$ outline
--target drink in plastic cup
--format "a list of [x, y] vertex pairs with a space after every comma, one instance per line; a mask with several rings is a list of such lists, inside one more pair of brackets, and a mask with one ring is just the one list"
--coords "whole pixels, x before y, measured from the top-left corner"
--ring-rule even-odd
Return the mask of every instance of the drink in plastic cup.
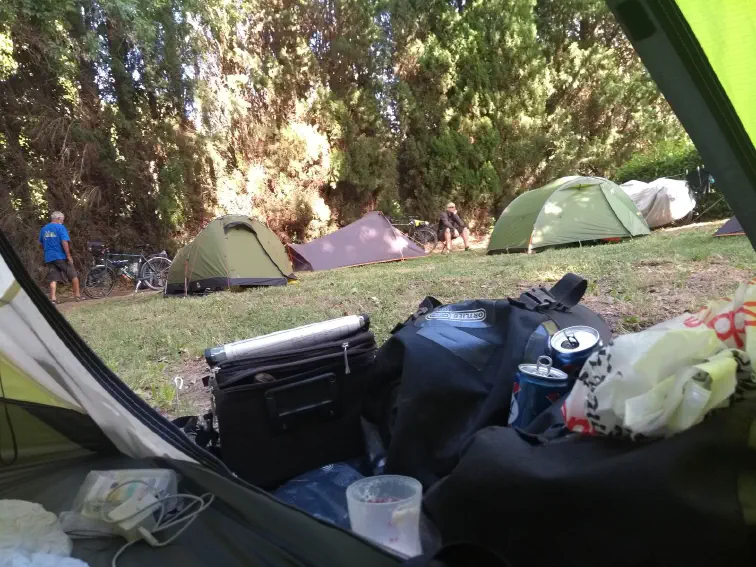
[[352, 530], [356, 533], [384, 546], [410, 557], [418, 555], [422, 552], [420, 541], [419, 526], [421, 510], [422, 484], [414, 478], [395, 475], [384, 475], [362, 479], [350, 485], [346, 492], [349, 516]]

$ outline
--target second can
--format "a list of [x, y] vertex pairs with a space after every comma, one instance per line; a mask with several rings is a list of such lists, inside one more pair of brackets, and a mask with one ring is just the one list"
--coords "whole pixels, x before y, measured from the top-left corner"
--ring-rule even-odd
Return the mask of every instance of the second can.
[[600, 346], [600, 336], [597, 330], [588, 326], [572, 326], [561, 330], [554, 334], [550, 341], [551, 353], [554, 366], [567, 373], [573, 382], [577, 377], [583, 366], [592, 353]]
[[570, 388], [570, 382], [566, 373], [552, 367], [552, 359], [547, 356], [541, 356], [536, 364], [523, 364], [519, 365], [514, 384], [510, 407], [509, 424], [515, 427], [525, 427], [539, 415], [568, 392]]

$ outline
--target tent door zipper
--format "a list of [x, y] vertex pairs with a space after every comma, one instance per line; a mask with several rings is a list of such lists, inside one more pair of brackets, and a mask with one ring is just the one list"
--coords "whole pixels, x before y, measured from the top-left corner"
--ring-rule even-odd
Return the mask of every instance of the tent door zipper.
[[350, 374], [350, 370], [347, 350], [349, 346], [349, 342], [343, 342], [342, 344], [344, 360], [345, 370], [345, 374]]

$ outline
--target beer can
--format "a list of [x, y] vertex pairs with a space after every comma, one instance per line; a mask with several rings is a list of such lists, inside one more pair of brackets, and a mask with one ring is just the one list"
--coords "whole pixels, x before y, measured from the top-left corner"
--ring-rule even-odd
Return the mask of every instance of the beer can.
[[516, 427], [525, 427], [544, 411], [570, 391], [570, 382], [566, 373], [558, 369], [552, 367], [552, 359], [547, 356], [540, 356], [536, 364], [519, 364], [515, 378], [510, 407], [509, 424]]
[[588, 326], [572, 326], [561, 330], [554, 334], [550, 341], [551, 353], [554, 366], [567, 373], [572, 380], [576, 379], [586, 361], [595, 350], [600, 347], [600, 336], [597, 330]]

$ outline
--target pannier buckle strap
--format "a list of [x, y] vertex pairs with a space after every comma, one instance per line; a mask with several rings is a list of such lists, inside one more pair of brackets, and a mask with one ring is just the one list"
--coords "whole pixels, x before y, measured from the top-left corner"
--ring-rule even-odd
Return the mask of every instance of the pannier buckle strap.
[[569, 308], [560, 302], [544, 288], [534, 287], [523, 293], [520, 297], [520, 302], [524, 304], [528, 309], [540, 312], [551, 310], [567, 312]]

